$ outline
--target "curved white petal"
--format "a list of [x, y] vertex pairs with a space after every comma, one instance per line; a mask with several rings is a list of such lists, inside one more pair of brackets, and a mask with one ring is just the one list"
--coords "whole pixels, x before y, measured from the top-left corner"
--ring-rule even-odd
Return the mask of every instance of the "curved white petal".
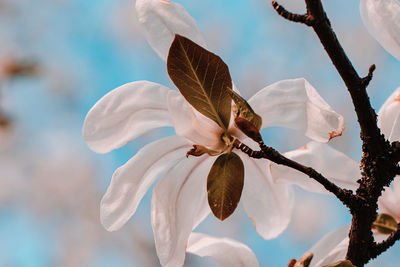
[[189, 238], [187, 248], [187, 252], [203, 257], [209, 256], [212, 257], [219, 263], [221, 267], [258, 267], [259, 265], [256, 257], [249, 247], [237, 241], [231, 239], [225, 238], [217, 238], [203, 234], [199, 233], [192, 233]]
[[186, 245], [190, 234], [195, 227], [210, 213], [210, 209], [208, 205], [206, 183], [207, 177], [215, 158], [206, 156], [200, 157], [190, 157], [182, 160], [165, 175], [153, 190], [151, 210], [151, 218], [155, 241], [156, 250], [162, 266], [167, 267], [173, 267], [182, 266], [184, 262]]
[[168, 95], [168, 109], [170, 113], [170, 116], [177, 135], [184, 136], [195, 144], [200, 144], [211, 149], [219, 149], [223, 144], [220, 137], [223, 131], [215, 122], [207, 118], [192, 108], [180, 93], [171, 90]]
[[290, 187], [284, 184], [274, 184], [270, 175], [268, 165], [270, 161], [255, 160], [250, 158], [246, 155], [241, 155], [245, 168], [245, 181], [241, 201], [245, 211], [253, 223], [258, 234], [265, 239], [271, 239], [276, 237], [287, 228], [289, 222], [291, 217], [293, 206], [293, 193]]
[[400, 3], [396, 0], [360, 0], [360, 10], [362, 21], [369, 32], [382, 46], [385, 49], [395, 57], [400, 60]]
[[[296, 150], [284, 153], [285, 156], [306, 166], [312, 167], [338, 186], [355, 191], [358, 187], [357, 180], [361, 178], [361, 174], [358, 162], [350, 158], [343, 153], [336, 150], [329, 146], [330, 145], [314, 142], [310, 142], [305, 146]], [[320, 193], [328, 193], [328, 191], [320, 184], [306, 175], [291, 168], [273, 163], [271, 163], [271, 170], [272, 178], [277, 182], [295, 184], [308, 191]]]
[[126, 222], [135, 212], [139, 203], [144, 195], [161, 173], [167, 170], [179, 159], [185, 157], [185, 153], [190, 147], [186, 139], [176, 136], [171, 136], [159, 140], [149, 144], [144, 147], [124, 165], [119, 168], [114, 172], [110, 185], [107, 190], [101, 201], [100, 218], [103, 225], [108, 231], [115, 231], [122, 227]]
[[165, 126], [170, 126], [171, 124], [167, 107], [167, 96], [170, 89], [158, 84], [146, 81], [138, 81], [123, 85], [109, 92], [96, 103], [87, 114], [83, 127], [82, 134], [89, 147], [96, 152], [101, 153], [106, 153], [124, 145], [128, 142], [152, 129]]
[[348, 234], [350, 230], [350, 225], [345, 225], [332, 231], [327, 234], [314, 245], [309, 251], [314, 255], [310, 265], [310, 267], [320, 267], [337, 262], [344, 259], [347, 252], [347, 248], [349, 240], [348, 238]]
[[390, 215], [398, 222], [400, 222], [400, 178], [398, 175], [394, 180], [392, 186], [393, 187], [386, 187], [384, 192], [382, 194], [378, 200], [378, 205], [380, 214], [381, 213], [386, 213]]
[[400, 141], [400, 87], [397, 88], [385, 102], [380, 109], [378, 113], [378, 126], [387, 139], [388, 138], [390, 142], [396, 141]]
[[327, 142], [332, 138], [340, 135], [344, 129], [344, 121], [343, 117], [335, 112], [322, 98], [308, 81], [303, 78], [298, 79], [284, 80], [270, 85], [261, 90], [252, 97], [248, 101], [256, 113], [262, 117], [263, 123], [263, 127], [274, 126], [280, 126], [298, 130], [302, 132], [308, 137], [319, 142]]
[[206, 48], [205, 40], [196, 22], [186, 10], [186, 9], [179, 4], [166, 0], [136, 0], [136, 9], [139, 21], [142, 25], [147, 39], [150, 45], [161, 58], [166, 61], [170, 46], [174, 38], [174, 34], [179, 34], [190, 39], [202, 47]]

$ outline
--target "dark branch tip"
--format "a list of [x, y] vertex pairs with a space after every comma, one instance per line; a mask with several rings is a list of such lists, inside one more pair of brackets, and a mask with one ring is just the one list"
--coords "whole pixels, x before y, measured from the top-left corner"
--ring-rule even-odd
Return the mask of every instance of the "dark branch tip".
[[363, 80], [361, 81], [363, 86], [366, 87], [367, 87], [371, 80], [372, 80], [373, 76], [373, 72], [375, 71], [376, 67], [375, 63], [374, 65], [373, 63], [369, 68], [368, 75], [361, 79]]
[[308, 14], [298, 14], [292, 13], [286, 10], [285, 8], [275, 1], [272, 1], [271, 3], [273, 7], [281, 17], [285, 18], [287, 20], [294, 22], [301, 23], [305, 24], [309, 26], [312, 26], [313, 21], [309, 16]]

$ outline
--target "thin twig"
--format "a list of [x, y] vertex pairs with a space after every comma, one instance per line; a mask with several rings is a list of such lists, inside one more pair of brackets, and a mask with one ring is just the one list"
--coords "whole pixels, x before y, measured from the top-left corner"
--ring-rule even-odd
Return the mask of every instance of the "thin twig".
[[265, 158], [270, 160], [277, 164], [286, 166], [297, 170], [303, 173], [316, 181], [322, 185], [327, 190], [332, 193], [345, 205], [351, 210], [358, 206], [356, 197], [351, 190], [343, 189], [331, 182], [325, 177], [314, 169], [303, 165], [288, 158], [287, 158], [274, 149], [267, 146], [261, 141], [259, 143], [261, 150], [259, 151], [255, 151], [243, 143], [236, 139], [233, 144], [235, 148], [239, 149], [250, 157], [259, 159], [260, 158]]
[[311, 26], [313, 22], [311, 18], [306, 14], [298, 14], [292, 13], [288, 11], [282, 6], [275, 1], [272, 1], [272, 5], [279, 15], [286, 19], [287, 20], [294, 22], [306, 24], [306, 25]]

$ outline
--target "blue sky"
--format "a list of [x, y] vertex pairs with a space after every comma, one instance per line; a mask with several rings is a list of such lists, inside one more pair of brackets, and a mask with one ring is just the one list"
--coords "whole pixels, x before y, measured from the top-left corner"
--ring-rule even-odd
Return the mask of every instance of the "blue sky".
[[[3, 81], [1, 91], [3, 109], [12, 120], [14, 129], [0, 152], [6, 173], [0, 176], [2, 188], [11, 188], [0, 198], [0, 266], [52, 266], [59, 263], [63, 250], [59, 239], [66, 222], [74, 221], [75, 228], [87, 224], [86, 214], [77, 211], [83, 203], [75, 203], [71, 193], [59, 198], [54, 207], [48, 208], [39, 197], [47, 195], [46, 188], [54, 189], [54, 185], [26, 185], [34, 182], [48, 183], [56, 178], [59, 185], [67, 184], [74, 173], [62, 168], [64, 157], [71, 161], [76, 157], [93, 169], [91, 184], [96, 193], [90, 199], [92, 204], [90, 223], [96, 223], [97, 206], [114, 170], [128, 160], [144, 144], [159, 137], [173, 134], [173, 130], [158, 131], [134, 141], [125, 147], [106, 155], [98, 155], [88, 149], [81, 137], [81, 128], [86, 113], [96, 101], [113, 88], [131, 81], [149, 80], [174, 88], [167, 75], [165, 64], [148, 46], [135, 20], [134, 1], [120, 0], [56, 0], [18, 1], [6, 0], [1, 2], [0, 13], [0, 60], [7, 56], [36, 61], [42, 71], [36, 76]], [[358, 129], [347, 92], [313, 32], [305, 26], [288, 22], [277, 16], [268, 1], [188, 0], [178, 2], [185, 6], [203, 30], [212, 50], [221, 56], [230, 68], [232, 78], [246, 98], [264, 86], [283, 79], [305, 77], [336, 110], [345, 116], [347, 128], [342, 138], [333, 139], [332, 145], [358, 160], [360, 146]], [[399, 63], [382, 49], [368, 34], [361, 24], [357, 1], [323, 1], [333, 26], [360, 74], [366, 73], [370, 64], [377, 63], [377, 70], [369, 88], [372, 104], [378, 109], [394, 89], [400, 85]], [[291, 257], [298, 257], [326, 232], [350, 221], [349, 217], [336, 199], [313, 195], [312, 200], [322, 202], [332, 214], [329, 220], [321, 219], [325, 224], [305, 241], [296, 237], [292, 226], [280, 237], [271, 241], [262, 240], [256, 233], [251, 223], [240, 210], [225, 227], [211, 217], [199, 229], [221, 236], [227, 234], [248, 244], [255, 252], [262, 266], [285, 266]], [[95, 251], [89, 260], [76, 263], [80, 266], [144, 266], [136, 250], [131, 253], [123, 234], [114, 235], [99, 231], [89, 237], [82, 234], [82, 239], [88, 240], [94, 236], [102, 236], [92, 245]], [[287, 130], [270, 129], [262, 133], [270, 145], [284, 151], [303, 146], [307, 139]], [[127, 234], [146, 232], [145, 240], [152, 240], [149, 218], [150, 194], [147, 194], [137, 213], [125, 228]], [[295, 10], [305, 10], [301, 0], [285, 0], [286, 6]], [[56, 176], [51, 179], [32, 177], [37, 173], [45, 175], [52, 165]], [[194, 263], [211, 264], [211, 261], [190, 257]], [[300, 202], [307, 198], [302, 191], [296, 190]], [[50, 210], [44, 218], [41, 210], [44, 206]], [[84, 195], [88, 188], [78, 186], [80, 192]], [[58, 157], [62, 163], [53, 164]], [[398, 245], [391, 250], [399, 251]]]

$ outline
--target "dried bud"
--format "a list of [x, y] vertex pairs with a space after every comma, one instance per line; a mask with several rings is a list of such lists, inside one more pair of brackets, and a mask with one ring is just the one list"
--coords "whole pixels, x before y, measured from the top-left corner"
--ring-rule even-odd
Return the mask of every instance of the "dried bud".
[[313, 254], [311, 252], [307, 252], [301, 256], [299, 260], [293, 259], [291, 259], [287, 266], [290, 267], [309, 267], [312, 259], [313, 258]]
[[189, 155], [198, 157], [206, 153], [210, 155], [211, 156], [215, 156], [221, 154], [221, 152], [216, 151], [208, 149], [206, 147], [199, 145], [193, 145], [193, 148], [186, 153], [186, 157], [189, 157]]
[[259, 131], [251, 122], [244, 118], [240, 117], [236, 117], [235, 119], [235, 123], [238, 128], [245, 134], [252, 139], [257, 142], [261, 142], [263, 140]]
[[22, 76], [26, 75], [30, 76], [35, 75], [38, 73], [38, 69], [39, 69], [37, 64], [32, 62], [14, 61], [8, 61], [2, 64], [2, 70], [7, 76], [12, 78], [18, 76]]
[[297, 259], [291, 259], [288, 264], [287, 267], [294, 267], [297, 261], [295, 260]]
[[296, 263], [294, 266], [295, 267], [308, 267], [310, 264], [313, 257], [313, 254], [311, 252], [308, 252], [304, 253]]
[[6, 116], [4, 114], [0, 113], [0, 131], [1, 129], [5, 129], [9, 127], [10, 127], [11, 123], [10, 119]]

